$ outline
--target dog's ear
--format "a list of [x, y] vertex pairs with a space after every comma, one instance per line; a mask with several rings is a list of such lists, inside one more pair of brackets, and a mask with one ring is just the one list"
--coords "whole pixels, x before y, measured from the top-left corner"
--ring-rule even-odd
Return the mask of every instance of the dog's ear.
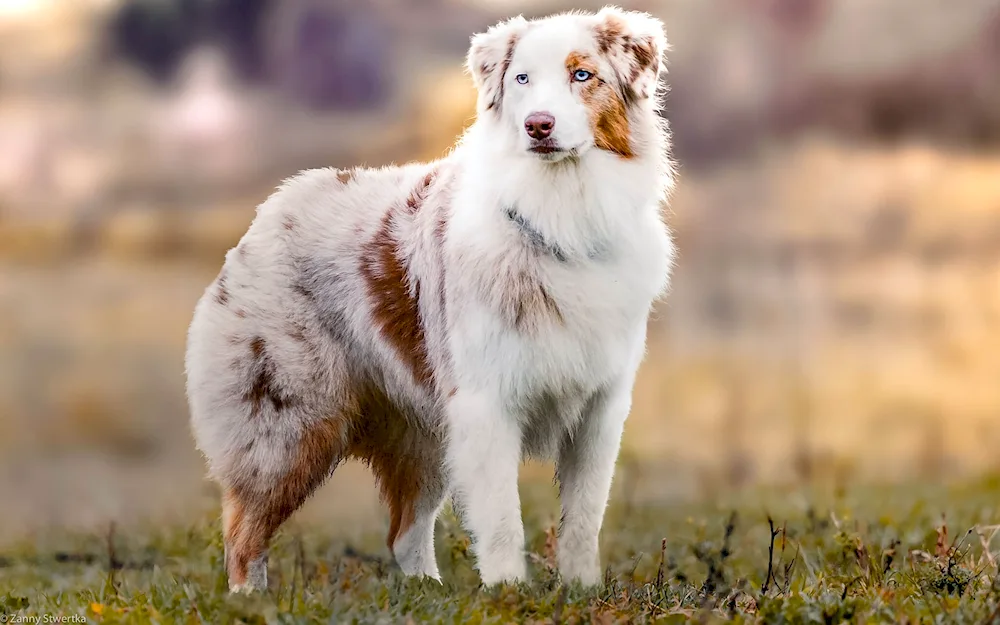
[[626, 105], [631, 105], [655, 95], [659, 77], [665, 66], [664, 56], [669, 48], [662, 21], [646, 13], [627, 11], [614, 7], [605, 7], [596, 15], [597, 23], [594, 30], [598, 49], [609, 61], [617, 76]]
[[480, 112], [490, 110], [500, 114], [504, 92], [504, 80], [520, 35], [528, 24], [524, 17], [518, 16], [489, 28], [487, 32], [474, 35], [471, 40], [471, 44], [467, 59], [467, 67], [472, 76], [478, 92], [478, 105]]

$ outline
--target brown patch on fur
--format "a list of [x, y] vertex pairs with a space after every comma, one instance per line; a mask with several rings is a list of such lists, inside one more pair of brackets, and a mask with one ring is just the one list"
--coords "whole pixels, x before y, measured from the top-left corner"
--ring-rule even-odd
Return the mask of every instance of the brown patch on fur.
[[632, 42], [630, 46], [630, 51], [634, 58], [635, 62], [632, 67], [632, 74], [630, 78], [630, 82], [635, 82], [639, 77], [643, 71], [655, 66], [656, 58], [653, 41], [650, 37], [642, 37], [637, 41]]
[[299, 342], [306, 342], [305, 328], [301, 323], [296, 323], [290, 325], [287, 333], [290, 338]]
[[225, 489], [223, 497], [223, 523], [226, 548], [226, 566], [231, 584], [245, 584], [249, 564], [264, 553], [271, 538], [280, 525], [319, 487], [342, 457], [343, 446], [341, 425], [337, 421], [326, 419], [307, 426], [293, 449], [288, 469], [279, 480], [260, 483], [252, 470], [240, 475]]
[[630, 143], [630, 131], [626, 108], [624, 103], [611, 88], [592, 90], [593, 110], [596, 116], [595, 131], [595, 143], [598, 148], [607, 150], [627, 159], [634, 156]]
[[285, 230], [291, 231], [295, 229], [297, 225], [297, 221], [295, 217], [291, 215], [286, 214], [283, 219], [283, 226]]
[[411, 214], [417, 212], [423, 204], [428, 195], [430, 187], [433, 182], [437, 172], [435, 168], [426, 174], [426, 175], [411, 192], [407, 198], [406, 203], [406, 209]]
[[557, 304], [541, 283], [522, 274], [519, 278], [519, 283], [515, 288], [515, 292], [520, 296], [509, 303], [513, 312], [514, 325], [519, 329], [526, 329], [529, 324], [550, 316], [561, 324], [565, 322]]
[[[225, 564], [229, 578], [230, 585], [243, 585], [246, 581], [248, 564], [252, 558], [244, 558], [239, 556], [240, 548], [239, 539], [242, 528], [245, 511], [245, 506], [232, 488], [226, 488], [222, 496], [222, 518], [224, 543], [226, 547]], [[242, 565], [237, 564], [243, 559]]]
[[598, 69], [596, 64], [588, 53], [574, 51], [569, 54], [565, 61], [565, 66], [570, 76], [578, 70], [581, 69], [587, 70], [596, 76]]
[[217, 289], [215, 295], [215, 301], [222, 306], [226, 306], [229, 301], [229, 293], [226, 287], [226, 275], [224, 271], [219, 276], [217, 280]]
[[610, 13], [604, 20], [595, 27], [595, 37], [600, 51], [603, 55], [608, 52], [614, 44], [618, 43], [622, 39], [627, 28], [626, 22], [620, 17]]
[[227, 489], [223, 492], [222, 499], [222, 508], [223, 534], [225, 542], [228, 543], [236, 536], [238, 529], [242, 524], [242, 520], [244, 515], [244, 508], [232, 489]]
[[[515, 48], [519, 38], [518, 34], [511, 34], [507, 44], [507, 49], [499, 67], [499, 75], [497, 78], [497, 89], [493, 99], [487, 106], [487, 110], [495, 109], [498, 115], [500, 112], [505, 93], [505, 77], [511, 63]], [[488, 75], [485, 71], [483, 75]]]
[[[654, 39], [648, 36], [635, 37], [628, 33], [628, 25], [619, 15], [609, 14], [595, 27], [594, 35], [600, 54], [612, 57], [627, 57], [619, 60], [615, 73], [621, 84], [622, 96], [626, 110], [640, 99], [649, 98], [649, 92], [643, 87], [641, 94], [636, 90], [636, 84], [643, 72], [651, 68], [656, 72], [658, 62]], [[627, 60], [624, 65], [620, 60]]]
[[263, 356], [265, 352], [265, 342], [263, 338], [258, 336], [253, 338], [250, 343], [250, 348], [252, 353], [255, 358], [259, 360]]
[[443, 206], [437, 217], [434, 230], [434, 236], [439, 246], [443, 246], [447, 227], [447, 215], [446, 210]]
[[237, 309], [234, 314], [239, 318], [246, 318], [247, 314], [245, 310], [243, 309]]
[[345, 185], [351, 182], [354, 178], [355, 174], [353, 170], [338, 170], [336, 177], [337, 176], [338, 181]]
[[419, 314], [419, 285], [411, 285], [407, 269], [398, 255], [397, 242], [392, 231], [392, 212], [388, 212], [384, 218], [380, 229], [373, 239], [364, 246], [360, 269], [365, 280], [372, 303], [373, 314], [385, 339], [393, 346], [410, 369], [417, 382], [428, 387], [432, 387], [433, 375], [428, 358], [424, 333]]
[[557, 303], [548, 293], [544, 286], [540, 284], [539, 287], [539, 293], [545, 310], [554, 316], [560, 324], [564, 324], [565, 322]]
[[564, 319], [557, 303], [537, 277], [524, 270], [505, 268], [500, 268], [491, 284], [483, 284], [481, 293], [501, 314], [515, 328], [522, 331], [529, 332], [550, 320], [563, 325]]
[[262, 411], [265, 399], [269, 401], [274, 411], [279, 412], [297, 403], [297, 399], [286, 392], [275, 380], [275, 364], [266, 349], [266, 343], [262, 337], [256, 336], [250, 342], [252, 379], [248, 390], [244, 393], [243, 399], [251, 405], [251, 416], [259, 416]]
[[612, 86], [598, 76], [596, 64], [590, 56], [581, 52], [572, 52], [566, 57], [565, 65], [570, 75], [582, 68], [594, 76], [585, 82], [573, 82], [574, 88], [580, 89], [580, 95], [588, 109], [596, 147], [616, 154], [626, 159], [634, 156], [630, 143], [630, 126], [625, 103]]
[[313, 292], [299, 281], [294, 281], [291, 287], [293, 292], [299, 295], [308, 300], [313, 300], [314, 296]]

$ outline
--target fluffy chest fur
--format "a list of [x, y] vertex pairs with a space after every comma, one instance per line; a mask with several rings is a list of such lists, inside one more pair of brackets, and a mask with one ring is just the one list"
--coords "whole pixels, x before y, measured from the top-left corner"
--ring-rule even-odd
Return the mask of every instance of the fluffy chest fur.
[[[673, 248], [659, 213], [657, 170], [644, 164], [593, 160], [589, 163], [565, 163], [544, 169], [514, 161], [486, 169], [473, 162], [457, 181], [453, 202], [463, 210], [452, 214], [444, 244], [448, 267], [454, 267], [456, 275], [449, 280], [452, 308], [447, 341], [457, 385], [486, 388], [531, 428], [547, 431], [553, 419], [568, 428], [578, 419], [588, 400], [641, 358], [647, 318], [653, 301], [666, 289]], [[481, 149], [474, 134], [464, 149]]]

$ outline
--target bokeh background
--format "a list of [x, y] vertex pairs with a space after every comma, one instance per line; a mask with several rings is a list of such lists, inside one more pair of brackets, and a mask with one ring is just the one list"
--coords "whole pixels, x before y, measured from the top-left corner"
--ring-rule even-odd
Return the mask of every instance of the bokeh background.
[[[672, 293], [655, 315], [615, 488], [616, 497], [689, 499], [755, 484], [949, 480], [1000, 469], [1000, 0], [639, 0], [622, 4], [663, 18], [671, 41], [668, 106], [680, 176], [667, 216], [681, 248]], [[540, 15], [569, 8], [597, 8], [599, 3], [526, 0], [1, 0], [0, 5], [0, 502], [0, 541], [118, 523], [188, 517], [217, 504], [188, 431], [183, 369], [185, 332], [194, 304], [271, 189], [300, 168], [426, 159], [441, 155], [473, 117], [474, 93], [461, 67], [469, 35], [511, 14]], [[299, 516], [324, 521], [347, 535], [385, 522], [372, 481], [361, 466], [343, 467]]]

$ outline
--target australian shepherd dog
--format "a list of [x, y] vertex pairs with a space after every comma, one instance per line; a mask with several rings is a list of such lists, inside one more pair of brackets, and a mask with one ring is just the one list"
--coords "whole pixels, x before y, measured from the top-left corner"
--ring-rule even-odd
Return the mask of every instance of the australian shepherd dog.
[[562, 579], [593, 585], [601, 581], [598, 540], [652, 306], [667, 287], [674, 249], [660, 213], [673, 177], [659, 84], [667, 44], [661, 22], [648, 15], [608, 7], [595, 14], [575, 12], [534, 20], [514, 18], [473, 37], [466, 65], [478, 90], [477, 118], [449, 155], [435, 162], [373, 169], [317, 169], [303, 172], [283, 183], [258, 209], [256, 218], [196, 307], [186, 353], [187, 384], [194, 437], [222, 491], [225, 563], [232, 590], [266, 589], [267, 549], [274, 532], [345, 459], [360, 459], [374, 472], [390, 514], [388, 545], [404, 574], [440, 578], [434, 551], [434, 521], [450, 495], [469, 534], [483, 584], [525, 580], [524, 534], [518, 490], [518, 467], [527, 456], [555, 460], [562, 509], [557, 551]]

